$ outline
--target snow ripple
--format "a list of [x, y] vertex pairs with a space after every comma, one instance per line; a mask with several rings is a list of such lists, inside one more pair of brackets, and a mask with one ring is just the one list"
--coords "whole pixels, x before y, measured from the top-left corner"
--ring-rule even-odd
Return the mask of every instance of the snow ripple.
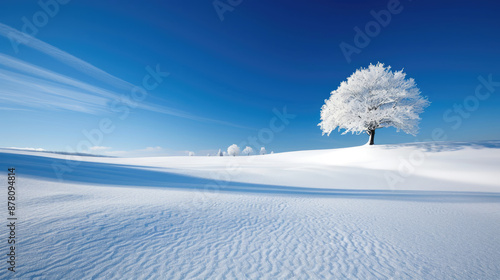
[[[429, 247], [429, 237], [418, 227], [425, 222], [411, 221], [415, 227], [408, 229], [400, 225], [419, 210], [419, 217], [440, 219], [439, 223], [459, 218], [467, 229], [467, 216], [472, 220], [483, 213], [452, 211], [458, 204], [370, 200], [226, 194], [209, 195], [203, 205], [192, 204], [193, 192], [155, 189], [123, 188], [84, 186], [24, 180], [24, 189], [32, 191], [23, 197], [19, 230], [19, 266], [15, 276], [20, 279], [308, 279], [430, 279], [490, 278], [499, 272], [498, 243], [493, 235], [498, 232], [498, 225], [478, 235], [475, 242], [483, 242], [492, 237], [491, 250], [481, 257], [471, 255], [468, 262], [461, 265], [441, 259], [418, 247]], [[490, 217], [498, 217], [499, 204], [492, 203]], [[0, 274], [4, 280], [9, 276], [4, 269]], [[407, 244], [402, 240], [414, 240], [414, 244]]]

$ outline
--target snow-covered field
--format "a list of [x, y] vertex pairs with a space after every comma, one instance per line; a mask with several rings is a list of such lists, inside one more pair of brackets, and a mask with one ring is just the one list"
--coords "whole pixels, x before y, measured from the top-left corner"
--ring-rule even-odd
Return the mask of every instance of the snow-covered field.
[[[1, 279], [352, 279], [500, 279], [500, 141], [473, 143], [447, 143], [367, 146], [340, 149], [293, 152], [261, 156], [128, 158], [74, 157], [65, 155], [0, 149], [0, 163], [6, 179], [8, 167], [15, 166], [17, 190], [16, 273], [7, 271], [7, 229], [0, 230], [4, 242]], [[6, 186], [0, 198], [6, 206]]]

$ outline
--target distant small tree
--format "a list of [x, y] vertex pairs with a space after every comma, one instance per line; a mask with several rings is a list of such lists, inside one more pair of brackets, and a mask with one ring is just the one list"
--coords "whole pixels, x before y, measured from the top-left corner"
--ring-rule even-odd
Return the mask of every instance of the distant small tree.
[[242, 152], [243, 154], [247, 154], [247, 156], [251, 154], [252, 152], [253, 154], [253, 150], [250, 146], [246, 146], [244, 150]]
[[193, 156], [196, 154], [194, 152], [190, 151], [188, 152], [188, 156]]
[[270, 154], [274, 154], [274, 151], [271, 151]]
[[227, 150], [227, 154], [231, 156], [235, 156], [239, 155], [240, 151], [240, 149], [236, 144], [232, 144], [234, 145], [229, 146]]
[[265, 155], [266, 154], [266, 150], [265, 147], [261, 147], [260, 151], [260, 155]]
[[223, 156], [223, 153], [220, 148], [217, 153], [217, 156]]
[[375, 65], [370, 64], [368, 68], [359, 69], [344, 81], [340, 85], [336, 90], [332, 92], [330, 97], [321, 108], [321, 120], [319, 124], [324, 134], [330, 135], [332, 131], [338, 128], [338, 130], [344, 129], [343, 135], [349, 132], [359, 134], [365, 131], [369, 136], [369, 144], [374, 145], [375, 130], [384, 127], [395, 127], [397, 131], [401, 130], [414, 136], [418, 131], [419, 114], [431, 103], [425, 97], [420, 96], [420, 92], [412, 78], [406, 79], [406, 74], [401, 71], [392, 72], [390, 66], [384, 68], [384, 64], [379, 63]]

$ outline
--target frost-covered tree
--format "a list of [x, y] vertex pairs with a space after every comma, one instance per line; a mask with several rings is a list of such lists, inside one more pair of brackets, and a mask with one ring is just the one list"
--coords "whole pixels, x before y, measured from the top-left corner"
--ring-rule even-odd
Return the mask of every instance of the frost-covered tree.
[[188, 156], [193, 156], [196, 154], [194, 152], [190, 151], [188, 152]]
[[250, 146], [246, 146], [244, 150], [241, 152], [244, 154], [251, 155], [249, 154], [253, 153], [253, 150]]
[[220, 148], [217, 153], [217, 156], [223, 156], [223, 153]]
[[266, 150], [265, 147], [261, 147], [260, 151], [260, 155], [265, 155], [266, 154]]
[[232, 144], [234, 145], [229, 146], [227, 150], [227, 154], [231, 156], [235, 156], [239, 155], [240, 151], [240, 149], [236, 144]]
[[321, 120], [319, 124], [324, 134], [330, 135], [332, 131], [338, 128], [338, 130], [344, 129], [343, 134], [350, 132], [358, 134], [365, 132], [369, 135], [369, 144], [374, 145], [375, 130], [384, 127], [395, 127], [397, 131], [402, 130], [406, 133], [414, 135], [418, 132], [419, 115], [430, 103], [426, 98], [421, 96], [420, 92], [412, 78], [406, 79], [406, 74], [401, 71], [392, 72], [390, 66], [384, 67], [384, 64], [378, 63], [374, 65], [370, 64], [368, 68], [359, 69], [344, 81], [340, 85], [336, 90], [332, 92], [330, 97], [321, 108]]

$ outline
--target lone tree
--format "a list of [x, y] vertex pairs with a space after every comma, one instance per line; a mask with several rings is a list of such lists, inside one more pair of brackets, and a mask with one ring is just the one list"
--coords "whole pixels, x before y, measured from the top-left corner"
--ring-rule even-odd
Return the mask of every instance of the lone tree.
[[344, 81], [340, 85], [336, 90], [332, 92], [330, 97], [321, 108], [321, 121], [318, 125], [322, 129], [323, 133], [328, 135], [338, 127], [338, 131], [344, 129], [342, 135], [350, 132], [358, 134], [365, 132], [369, 135], [369, 144], [374, 145], [375, 130], [384, 127], [395, 127], [397, 131], [402, 130], [406, 133], [416, 135], [418, 131], [419, 114], [431, 103], [425, 97], [420, 96], [420, 92], [412, 78], [405, 79], [406, 74], [401, 71], [392, 72], [390, 66], [384, 67], [384, 64], [378, 63], [374, 65], [370, 64], [368, 68], [359, 69]]
[[265, 147], [261, 147], [260, 151], [260, 155], [265, 155], [266, 154], [266, 150]]

